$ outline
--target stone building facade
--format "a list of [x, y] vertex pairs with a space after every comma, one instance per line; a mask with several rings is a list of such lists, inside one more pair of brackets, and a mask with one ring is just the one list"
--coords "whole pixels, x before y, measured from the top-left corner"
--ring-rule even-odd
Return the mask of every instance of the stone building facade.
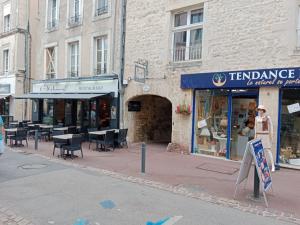
[[28, 1], [10, 0], [2, 0], [0, 3], [0, 115], [4, 115], [4, 119], [12, 115], [14, 120], [20, 120], [25, 119], [29, 115], [26, 113], [27, 103], [25, 100], [18, 100], [14, 97], [22, 94], [28, 89], [29, 77], [28, 59], [29, 49], [27, 48], [30, 38], [27, 28], [28, 22]]
[[119, 0], [37, 0], [32, 1], [30, 19], [32, 40], [31, 75], [33, 80], [30, 94], [22, 97], [32, 99], [32, 120], [56, 125], [60, 123], [69, 126], [84, 127], [84, 131], [92, 127], [96, 128], [113, 127], [118, 126], [118, 117], [112, 115], [118, 108], [118, 85], [120, 71], [121, 21], [120, 17], [122, 8]]
[[[158, 105], [154, 101], [146, 102], [149, 96], [161, 96], [168, 102], [172, 104], [171, 114], [172, 118], [170, 142], [179, 144], [189, 152], [195, 152], [195, 133], [197, 132], [196, 123], [193, 119], [197, 112], [197, 100], [194, 94], [196, 90], [191, 88], [181, 89], [181, 75], [185, 74], [253, 70], [259, 69], [299, 67], [300, 54], [299, 47], [300, 40], [299, 29], [300, 25], [299, 16], [299, 0], [270, 0], [256, 1], [228, 0], [224, 1], [216, 0], [170, 0], [166, 1], [160, 0], [148, 1], [128, 0], [127, 4], [126, 43], [126, 52], [125, 77], [128, 81], [125, 96], [124, 106], [127, 110], [129, 102], [138, 99], [141, 103], [141, 111], [137, 112], [125, 110], [125, 123], [129, 130], [146, 130], [152, 125], [140, 123], [138, 118], [142, 116], [149, 118], [154, 105]], [[280, 114], [281, 88], [274, 87], [257, 87], [257, 103], [264, 104], [268, 110], [268, 114], [272, 119], [274, 130], [272, 141], [272, 149], [274, 157], [279, 161], [280, 151], [283, 147], [278, 142], [280, 134]], [[194, 51], [191, 47], [197, 42], [192, 33], [192, 29], [201, 29], [200, 34], [201, 57], [191, 55]], [[194, 112], [188, 115], [175, 112], [178, 105], [184, 103], [192, 106]], [[129, 136], [131, 141], [144, 141], [152, 137], [143, 138], [132, 131]], [[176, 47], [183, 47], [184, 43], [184, 56], [176, 53]], [[156, 112], [156, 118], [163, 116], [167, 111]], [[187, 30], [186, 34], [176, 34]], [[139, 79], [145, 75], [145, 80]], [[146, 70], [139, 69], [146, 66]], [[162, 128], [156, 127], [162, 132]], [[295, 155], [297, 150], [293, 150]]]

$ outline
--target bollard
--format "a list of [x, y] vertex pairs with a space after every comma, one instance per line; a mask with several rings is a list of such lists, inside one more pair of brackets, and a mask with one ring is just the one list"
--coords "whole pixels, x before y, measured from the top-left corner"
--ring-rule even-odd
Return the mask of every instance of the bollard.
[[254, 198], [258, 199], [260, 194], [260, 182], [257, 171], [256, 167], [254, 165], [254, 171], [255, 169], [254, 174], [254, 192], [253, 194]]
[[35, 150], [39, 149], [38, 148], [38, 131], [36, 128], [35, 133]]
[[142, 143], [141, 150], [141, 172], [144, 173], [145, 173], [145, 168], [146, 154], [146, 144], [144, 143]]

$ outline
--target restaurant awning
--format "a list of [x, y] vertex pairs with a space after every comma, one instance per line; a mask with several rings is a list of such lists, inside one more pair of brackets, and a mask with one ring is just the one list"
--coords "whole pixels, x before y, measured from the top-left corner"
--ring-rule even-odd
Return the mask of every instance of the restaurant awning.
[[103, 94], [85, 94], [79, 93], [81, 94], [72, 93], [54, 94], [46, 94], [34, 93], [30, 93], [22, 96], [16, 97], [14, 98], [19, 99], [90, 99], [98, 97], [105, 95], [107, 95], [107, 93]]
[[3, 99], [12, 95], [8, 94], [0, 94], [0, 99]]

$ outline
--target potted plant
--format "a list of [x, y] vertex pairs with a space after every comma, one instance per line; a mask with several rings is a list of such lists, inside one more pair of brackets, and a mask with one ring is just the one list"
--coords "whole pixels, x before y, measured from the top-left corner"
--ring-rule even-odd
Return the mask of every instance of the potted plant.
[[185, 102], [182, 104], [178, 104], [176, 107], [176, 111], [175, 111], [176, 113], [188, 115], [191, 114], [191, 107], [188, 103], [187, 105]]

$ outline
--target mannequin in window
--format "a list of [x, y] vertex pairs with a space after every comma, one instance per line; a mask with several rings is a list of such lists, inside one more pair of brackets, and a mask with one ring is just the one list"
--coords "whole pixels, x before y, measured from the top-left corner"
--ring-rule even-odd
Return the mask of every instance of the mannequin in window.
[[273, 157], [271, 149], [272, 147], [273, 127], [272, 122], [270, 116], [266, 115], [266, 109], [263, 105], [259, 105], [257, 108], [258, 116], [256, 116], [255, 121], [255, 138], [263, 140], [262, 141], [262, 143], [265, 150], [268, 154], [271, 165], [272, 171], [273, 173], [275, 170], [275, 166]]

